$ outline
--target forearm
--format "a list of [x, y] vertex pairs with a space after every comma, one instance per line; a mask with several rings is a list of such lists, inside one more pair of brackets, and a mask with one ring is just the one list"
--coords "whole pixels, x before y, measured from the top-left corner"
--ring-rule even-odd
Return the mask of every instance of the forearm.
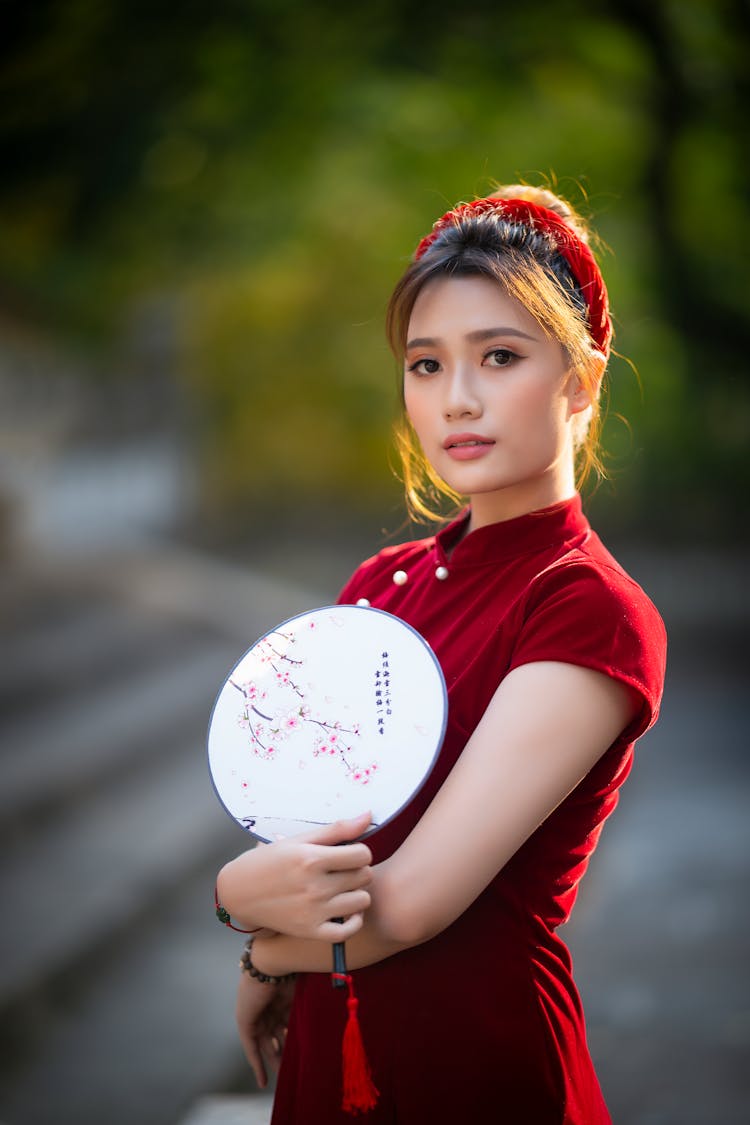
[[[372, 904], [365, 914], [361, 928], [346, 941], [346, 960], [348, 968], [357, 969], [376, 963], [417, 943], [405, 940], [387, 909], [387, 873], [386, 864], [373, 868], [371, 890]], [[253, 944], [253, 963], [263, 972], [273, 975], [284, 975], [291, 972], [330, 972], [332, 968], [332, 942], [291, 937], [281, 934], [257, 938]]]

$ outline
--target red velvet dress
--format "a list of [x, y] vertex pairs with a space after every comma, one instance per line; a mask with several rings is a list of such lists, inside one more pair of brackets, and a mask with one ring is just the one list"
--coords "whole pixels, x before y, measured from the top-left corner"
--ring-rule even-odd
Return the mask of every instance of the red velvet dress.
[[[641, 702], [638, 715], [574, 791], [534, 833], [463, 915], [431, 941], [355, 972], [363, 1038], [380, 1098], [364, 1119], [372, 1125], [455, 1125], [506, 1122], [510, 1125], [602, 1125], [610, 1121], [587, 1049], [583, 1014], [567, 948], [554, 931], [570, 914], [582, 875], [631, 766], [633, 742], [656, 718], [663, 685], [666, 643], [662, 620], [640, 588], [629, 578], [589, 528], [577, 497], [539, 512], [478, 529], [461, 540], [466, 515], [429, 539], [387, 549], [360, 567], [341, 593], [343, 604], [364, 598], [413, 625], [432, 645], [446, 676], [449, 698], [449, 725], [436, 767], [416, 799], [370, 841], [376, 863], [392, 853], [419, 819], [464, 747], [503, 677], [517, 665], [540, 660], [562, 661], [601, 670], [633, 688]], [[346, 1017], [345, 997], [324, 973], [300, 976], [275, 1097], [273, 1125], [332, 1125], [353, 1120], [341, 1111], [341, 1040]], [[392, 581], [397, 569], [408, 575], [403, 586]], [[437, 578], [436, 568], [446, 567], [447, 577]], [[471, 831], [471, 825], [456, 825], [456, 832]]]

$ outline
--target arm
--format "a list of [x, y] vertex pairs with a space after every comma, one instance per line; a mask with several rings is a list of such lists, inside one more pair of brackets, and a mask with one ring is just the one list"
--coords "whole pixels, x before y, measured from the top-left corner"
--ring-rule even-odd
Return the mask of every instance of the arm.
[[[371, 904], [357, 933], [347, 942], [347, 960], [352, 969], [370, 964], [403, 949], [422, 943], [443, 930], [467, 908], [530, 835], [582, 779], [635, 715], [636, 702], [631, 690], [603, 674], [580, 666], [551, 662], [538, 662], [517, 667], [502, 681], [464, 751], [422, 819], [392, 857], [372, 869]], [[321, 942], [307, 942], [279, 935], [256, 940], [252, 959], [263, 971], [278, 974], [294, 970], [324, 971], [330, 968], [330, 948]], [[471, 832], [455, 833], [456, 824], [471, 824]], [[451, 849], [440, 848], [446, 839], [452, 840]], [[440, 865], [434, 862], [440, 850]]]

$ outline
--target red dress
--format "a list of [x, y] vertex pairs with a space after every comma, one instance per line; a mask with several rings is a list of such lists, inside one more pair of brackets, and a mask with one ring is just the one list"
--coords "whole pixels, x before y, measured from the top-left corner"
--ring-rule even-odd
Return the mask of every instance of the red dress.
[[[603, 1125], [610, 1121], [587, 1049], [582, 1005], [572, 978], [569, 952], [554, 930], [569, 917], [582, 875], [631, 766], [633, 742], [656, 718], [663, 685], [666, 644], [663, 623], [650, 601], [610, 555], [588, 525], [577, 497], [551, 507], [474, 531], [462, 539], [466, 514], [434, 537], [387, 549], [360, 567], [341, 593], [343, 604], [364, 598], [415, 626], [433, 647], [445, 674], [449, 698], [448, 730], [433, 773], [412, 803], [370, 841], [376, 863], [392, 854], [417, 822], [464, 747], [503, 677], [517, 665], [542, 660], [563, 661], [600, 670], [630, 686], [642, 702], [637, 716], [573, 792], [534, 833], [465, 912], [436, 938], [355, 973], [363, 1039], [380, 1097], [376, 1108], [364, 1116], [369, 1125], [486, 1125]], [[274, 1105], [273, 1125], [332, 1125], [353, 1120], [341, 1111], [341, 1039], [347, 1013], [344, 994], [332, 988], [328, 974], [305, 974], [299, 977]], [[392, 581], [397, 570], [407, 573], [404, 585]], [[471, 824], [456, 824], [455, 832], [471, 831]]]

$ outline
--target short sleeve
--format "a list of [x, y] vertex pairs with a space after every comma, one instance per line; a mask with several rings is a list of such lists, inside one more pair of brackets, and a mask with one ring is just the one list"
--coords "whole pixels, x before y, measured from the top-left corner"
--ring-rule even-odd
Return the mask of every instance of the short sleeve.
[[579, 665], [599, 671], [629, 686], [641, 700], [641, 708], [626, 732], [630, 742], [647, 730], [657, 717], [663, 691], [666, 657], [666, 632], [659, 613], [640, 587], [622, 571], [582, 560], [552, 567], [540, 575], [530, 587], [524, 606], [523, 619], [511, 657], [510, 668], [537, 661], [557, 661]]

